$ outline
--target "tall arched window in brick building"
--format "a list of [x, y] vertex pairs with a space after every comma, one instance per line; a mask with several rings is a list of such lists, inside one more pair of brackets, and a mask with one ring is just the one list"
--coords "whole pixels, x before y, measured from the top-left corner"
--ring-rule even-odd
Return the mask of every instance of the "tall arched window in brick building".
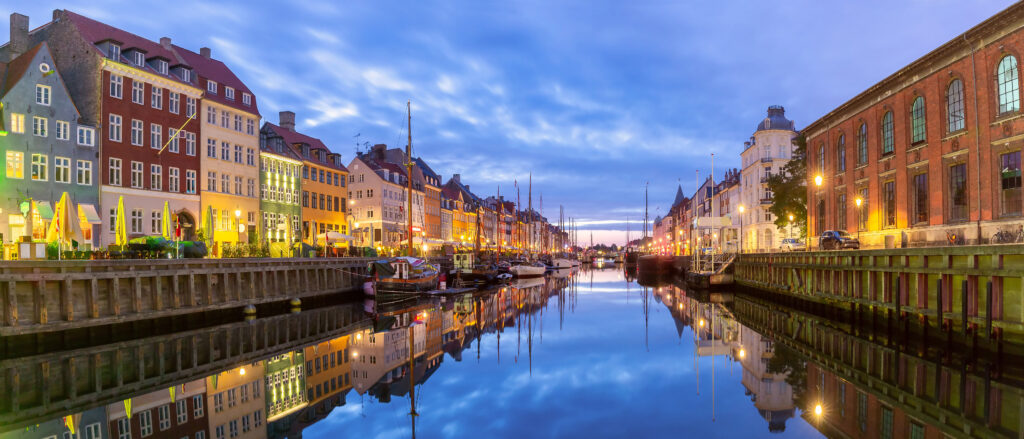
[[844, 172], [846, 169], [846, 164], [845, 135], [840, 134], [839, 138], [837, 142], [837, 153], [836, 172]]
[[911, 143], [914, 144], [925, 141], [926, 139], [925, 105], [923, 97], [919, 96], [913, 101], [911, 114], [912, 118], [912, 136]]
[[820, 174], [824, 173], [825, 165], [825, 148], [824, 143], [820, 143], [818, 150], [818, 166], [816, 171]]
[[868, 151], [867, 128], [866, 123], [862, 123], [859, 128], [857, 137], [858, 149], [858, 164], [866, 164], [868, 160]]
[[881, 126], [882, 148], [882, 155], [893, 153], [894, 149], [893, 120], [893, 115], [890, 110], [883, 115]]
[[959, 79], [955, 79], [950, 84], [947, 90], [947, 127], [949, 134], [965, 128], [963, 92], [963, 87], [962, 83]]
[[1019, 110], [1019, 89], [1017, 65], [1017, 61], [1015, 57], [1011, 55], [1007, 55], [999, 62], [997, 70], [998, 100], [999, 108], [999, 114], [1015, 112]]

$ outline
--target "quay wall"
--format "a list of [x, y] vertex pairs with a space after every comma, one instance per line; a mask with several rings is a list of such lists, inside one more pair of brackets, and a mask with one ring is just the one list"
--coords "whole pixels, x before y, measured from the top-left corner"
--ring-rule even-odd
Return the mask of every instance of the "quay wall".
[[97, 260], [93, 261], [11, 261], [0, 264], [0, 337], [80, 328], [247, 306], [359, 289], [370, 259], [361, 258], [291, 259], [256, 259]]
[[1021, 288], [1024, 275], [1024, 245], [1001, 245], [969, 246], [752, 254], [743, 254], [735, 261], [735, 280], [740, 285], [851, 310], [870, 310], [890, 313], [902, 319], [916, 318], [926, 326], [933, 325], [948, 332], [1004, 340], [1024, 341], [1024, 293]]

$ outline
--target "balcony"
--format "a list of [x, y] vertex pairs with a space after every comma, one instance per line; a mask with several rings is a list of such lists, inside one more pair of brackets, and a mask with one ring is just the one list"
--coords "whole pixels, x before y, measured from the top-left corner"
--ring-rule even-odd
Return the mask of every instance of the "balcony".
[[764, 198], [760, 199], [760, 204], [763, 205], [771, 205], [773, 204], [773, 200], [770, 198]]
[[771, 163], [773, 162], [773, 158], [769, 157], [764, 157], [760, 159], [761, 164], [762, 163]]

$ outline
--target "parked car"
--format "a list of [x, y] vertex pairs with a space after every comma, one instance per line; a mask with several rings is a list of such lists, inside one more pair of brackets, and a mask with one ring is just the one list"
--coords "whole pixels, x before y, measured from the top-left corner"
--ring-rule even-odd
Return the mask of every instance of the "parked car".
[[781, 247], [780, 247], [782, 251], [792, 252], [793, 251], [803, 251], [806, 249], [804, 244], [801, 240], [794, 238], [785, 238], [782, 242]]
[[822, 233], [819, 238], [819, 247], [821, 250], [838, 249], [847, 249], [845, 248], [859, 249], [860, 245], [859, 240], [844, 231], [838, 230], [830, 230]]

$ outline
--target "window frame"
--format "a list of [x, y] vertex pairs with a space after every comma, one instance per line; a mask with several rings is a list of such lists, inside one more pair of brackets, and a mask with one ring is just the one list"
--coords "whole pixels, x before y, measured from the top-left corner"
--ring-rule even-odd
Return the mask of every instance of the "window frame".
[[918, 96], [912, 101], [911, 110], [911, 145], [919, 145], [927, 142], [926, 111], [926, 104], [923, 96]]
[[880, 129], [881, 139], [881, 156], [884, 157], [894, 154], [895, 145], [894, 130], [894, 118], [892, 110], [887, 110], [882, 116]]
[[[1019, 65], [1015, 56], [1011, 54], [1007, 54], [1001, 58], [997, 64], [995, 77], [996, 81], [996, 111], [997, 117], [1015, 113], [1019, 111], [1020, 107], [1020, 100]], [[1005, 66], [1004, 63], [1010, 63]], [[1009, 77], [1005, 76], [1010, 73]]]
[[[946, 94], [946, 122], [947, 133], [955, 133], [966, 129], [966, 112], [964, 100], [963, 80], [955, 78], [947, 85]], [[955, 86], [956, 91], [955, 97], [953, 94]], [[959, 117], [958, 121], [953, 118]], [[958, 111], [959, 116], [956, 115]]]

